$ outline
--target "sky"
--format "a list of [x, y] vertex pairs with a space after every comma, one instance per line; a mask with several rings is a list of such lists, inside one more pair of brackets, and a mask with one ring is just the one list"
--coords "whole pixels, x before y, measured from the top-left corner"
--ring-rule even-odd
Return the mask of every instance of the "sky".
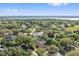
[[79, 16], [79, 3], [0, 3], [0, 16]]

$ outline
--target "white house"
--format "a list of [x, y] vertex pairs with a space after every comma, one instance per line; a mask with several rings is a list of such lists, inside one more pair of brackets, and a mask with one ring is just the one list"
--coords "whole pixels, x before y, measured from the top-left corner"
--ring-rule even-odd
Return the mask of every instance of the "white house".
[[43, 32], [33, 32], [32, 35], [34, 37], [42, 36], [43, 34]]
[[24, 24], [23, 23], [21, 28], [24, 29], [26, 28], [26, 25]]

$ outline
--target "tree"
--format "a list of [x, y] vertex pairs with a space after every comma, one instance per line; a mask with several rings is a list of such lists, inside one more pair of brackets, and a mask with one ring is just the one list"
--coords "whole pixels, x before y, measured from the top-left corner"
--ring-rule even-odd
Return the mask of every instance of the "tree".
[[49, 38], [54, 38], [54, 34], [56, 33], [53, 32], [49, 32], [48, 35]]
[[66, 56], [79, 56], [79, 49], [75, 49], [77, 50], [73, 50], [67, 53]]
[[36, 44], [34, 39], [30, 36], [25, 36], [27, 37], [23, 36], [18, 36], [15, 40], [16, 44], [23, 44], [23, 43], [27, 45], [33, 47], [31, 48], [36, 48]]
[[32, 28], [28, 28], [26, 31], [27, 33], [31, 33], [33, 29]]
[[36, 52], [39, 56], [43, 56], [45, 53], [46, 52], [47, 52], [46, 48], [37, 48]]
[[54, 44], [55, 44], [56, 40], [53, 38], [48, 38], [46, 41], [46, 45], [50, 45], [50, 46]]
[[55, 55], [59, 50], [59, 48], [54, 45], [50, 45], [52, 46], [47, 46], [47, 48], [50, 56], [51, 55]]
[[19, 30], [15, 29], [13, 30], [12, 30], [14, 35], [17, 35], [19, 32]]
[[5, 44], [5, 46], [10, 47], [14, 46], [15, 44], [16, 46], [16, 42], [14, 41], [6, 41]]
[[79, 48], [79, 42], [77, 41], [75, 41], [74, 44], [75, 47]]
[[10, 41], [12, 40], [8, 41], [7, 40], [3, 38], [0, 43], [3, 45], [7, 47], [11, 47], [15, 45], [16, 43], [14, 40]]
[[24, 36], [17, 36], [15, 40], [16, 44], [22, 44], [24, 42], [25, 38]]
[[20, 48], [8, 47], [10, 48], [6, 48], [3, 52], [2, 55], [7, 56], [26, 56], [30, 55], [30, 53]]
[[76, 41], [79, 39], [79, 35], [77, 34], [72, 33], [70, 36], [71, 37]]
[[60, 40], [60, 45], [64, 47], [66, 46], [73, 45], [73, 41], [69, 38], [64, 38]]
[[3, 37], [0, 37], [0, 45], [2, 43]]
[[60, 45], [61, 45], [60, 49], [60, 53], [63, 55], [66, 55], [64, 54], [70, 51], [75, 49], [74, 45], [74, 41], [69, 38], [64, 38], [60, 40]]
[[13, 33], [12, 30], [6, 29], [2, 29], [1, 28], [0, 33], [4, 33], [2, 34], [7, 33]]

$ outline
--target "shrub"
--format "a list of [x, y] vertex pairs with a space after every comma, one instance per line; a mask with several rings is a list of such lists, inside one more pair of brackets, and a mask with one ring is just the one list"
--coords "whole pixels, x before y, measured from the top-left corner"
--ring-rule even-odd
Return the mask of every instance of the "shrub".
[[75, 49], [77, 50], [73, 50], [67, 53], [66, 56], [79, 56], [79, 49]]

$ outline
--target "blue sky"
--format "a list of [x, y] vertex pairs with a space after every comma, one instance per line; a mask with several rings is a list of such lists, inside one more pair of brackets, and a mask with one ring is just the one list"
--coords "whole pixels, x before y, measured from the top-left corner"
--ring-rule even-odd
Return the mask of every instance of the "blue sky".
[[0, 15], [3, 16], [8, 15], [6, 16], [11, 16], [15, 15], [20, 16], [18, 15], [29, 16], [79, 16], [79, 3], [67, 3], [69, 4], [65, 3], [0, 3]]

